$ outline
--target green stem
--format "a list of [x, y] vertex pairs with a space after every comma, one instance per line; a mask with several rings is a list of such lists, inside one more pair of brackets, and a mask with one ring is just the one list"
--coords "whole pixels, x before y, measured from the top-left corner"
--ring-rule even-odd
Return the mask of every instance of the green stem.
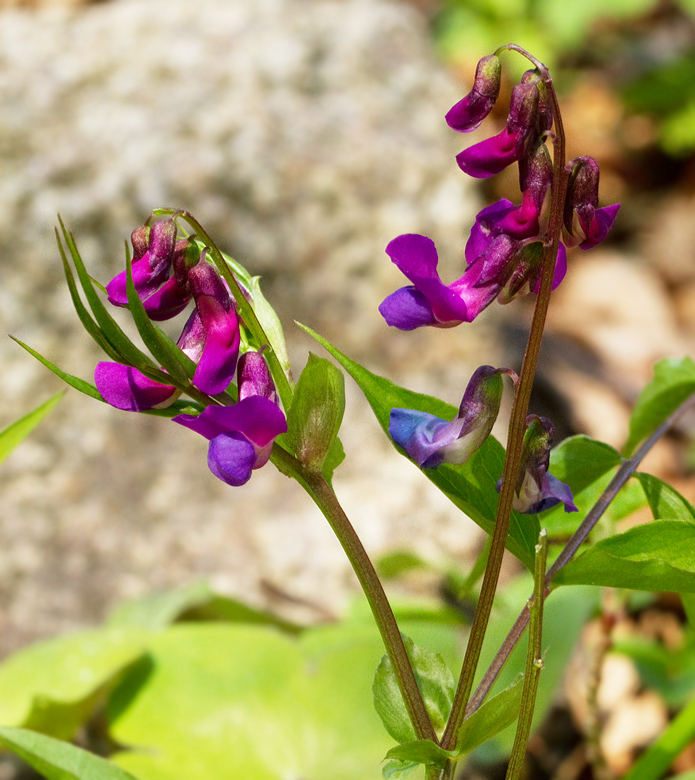
[[332, 489], [320, 473], [310, 472], [295, 458], [280, 447], [273, 447], [274, 460], [281, 461], [279, 468], [295, 477], [310, 495], [327, 520], [340, 543], [360, 583], [369, 604], [390, 660], [407, 710], [418, 739], [428, 739], [438, 743], [437, 737], [423, 701], [397, 622], [377, 574], [355, 530], [345, 513]]
[[531, 728], [540, 674], [543, 667], [542, 644], [543, 611], [545, 592], [545, 575], [548, 546], [547, 532], [543, 529], [540, 534], [538, 543], [535, 548], [534, 585], [533, 601], [530, 605], [530, 619], [529, 636], [525, 674], [520, 711], [514, 743], [506, 775], [506, 780], [518, 780], [523, 769], [525, 755]]
[[441, 743], [442, 747], [449, 750], [454, 748], [463, 721], [496, 591], [511, 515], [515, 487], [520, 466], [526, 419], [550, 297], [562, 225], [567, 182], [565, 167], [565, 136], [556, 95], [547, 69], [543, 68], [543, 76], [552, 103], [556, 133], [554, 141], [554, 158], [551, 208], [547, 234], [549, 241], [544, 247], [542, 278], [526, 350], [512, 407], [503, 477], [490, 554], [456, 692], [450, 716]]

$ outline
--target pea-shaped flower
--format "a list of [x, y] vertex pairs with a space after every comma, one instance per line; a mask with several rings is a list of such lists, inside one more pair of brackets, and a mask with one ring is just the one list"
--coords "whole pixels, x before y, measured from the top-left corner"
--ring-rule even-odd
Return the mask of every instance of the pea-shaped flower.
[[435, 468], [444, 463], [461, 464], [467, 461], [482, 445], [491, 432], [499, 412], [503, 388], [502, 375], [507, 374], [516, 382], [516, 375], [511, 369], [482, 366], [475, 371], [468, 384], [456, 417], [451, 421], [444, 420], [428, 413], [407, 409], [395, 408], [391, 410], [389, 432], [394, 442], [403, 448], [411, 459], [418, 463], [421, 468]]

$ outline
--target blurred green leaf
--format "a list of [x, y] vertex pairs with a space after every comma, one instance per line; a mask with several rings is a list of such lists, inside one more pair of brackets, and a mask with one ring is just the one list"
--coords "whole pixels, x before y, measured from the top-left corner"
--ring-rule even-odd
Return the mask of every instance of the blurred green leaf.
[[64, 395], [66, 391], [63, 390], [53, 396], [45, 402], [0, 432], [0, 463], [24, 440], [53, 408]]
[[112, 738], [127, 748], [113, 756], [114, 763], [148, 780], [209, 780], [214, 777], [278, 780], [289, 777], [324, 780], [328, 764], [331, 780], [378, 780], [380, 760], [390, 745], [371, 703], [370, 680], [381, 651], [378, 633], [371, 627], [347, 626], [329, 631], [311, 632], [297, 640], [265, 627], [243, 625], [178, 623], [152, 639], [149, 669], [134, 668], [115, 692], [108, 707]]
[[668, 359], [658, 362], [654, 369], [654, 377], [641, 393], [631, 415], [629, 437], [624, 449], [627, 456], [631, 455], [639, 444], [646, 438], [695, 391], [695, 362], [688, 357], [677, 359]]
[[632, 528], [625, 532], [603, 539], [575, 558], [556, 575], [553, 582], [559, 585], [573, 585], [582, 584], [656, 591], [695, 592], [695, 523], [675, 520], [660, 520]]
[[524, 679], [523, 674], [508, 687], [486, 701], [475, 713], [465, 720], [459, 733], [457, 741], [457, 754], [462, 755], [472, 751], [516, 721], [519, 714]]
[[48, 780], [137, 780], [133, 776], [106, 760], [65, 742], [37, 733], [21, 729], [0, 727], [0, 742], [39, 772]]
[[31, 645], [7, 659], [0, 667], [0, 723], [7, 726], [21, 726], [64, 738], [69, 739], [88, 718], [118, 681], [124, 670], [142, 656], [146, 648], [148, 637], [146, 632], [105, 628], [56, 638]]
[[[460, 466], [444, 464], [436, 469], [426, 469], [421, 472], [434, 484], [459, 508], [488, 533], [493, 532], [498, 502], [496, 484], [502, 473], [504, 458], [504, 449], [491, 435], [469, 461]], [[300, 327], [320, 342], [354, 379], [366, 397], [379, 423], [388, 437], [390, 410], [397, 407], [428, 412], [443, 419], [453, 419], [456, 413], [455, 408], [435, 398], [412, 392], [370, 372], [343, 354], [320, 336], [305, 326]], [[535, 545], [540, 529], [538, 517], [534, 515], [523, 515], [513, 512], [506, 547], [528, 567], [532, 568]], [[404, 454], [402, 449], [394, 445], [398, 451]]]
[[[443, 730], [450, 712], [455, 690], [455, 683], [452, 675], [441, 655], [416, 645], [410, 638], [404, 635], [403, 640], [430, 718], [436, 731]], [[412, 725], [396, 679], [390, 659], [384, 654], [374, 676], [373, 686], [374, 706], [381, 719], [385, 729], [395, 740], [401, 743], [416, 741], [417, 737]], [[389, 754], [387, 758], [401, 758]]]

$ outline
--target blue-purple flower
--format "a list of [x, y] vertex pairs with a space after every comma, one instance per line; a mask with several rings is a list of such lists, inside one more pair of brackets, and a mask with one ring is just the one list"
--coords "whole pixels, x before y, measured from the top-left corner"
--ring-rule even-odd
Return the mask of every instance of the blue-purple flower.
[[[526, 421], [527, 425], [524, 437], [519, 476], [515, 489], [513, 508], [520, 513], [535, 514], [546, 510], [560, 503], [564, 504], [565, 513], [577, 511], [570, 488], [564, 483], [548, 473], [550, 451], [553, 433], [553, 427], [550, 419], [529, 414]], [[501, 479], [497, 486], [499, 491], [501, 485]]]
[[435, 468], [444, 463], [461, 464], [469, 460], [489, 436], [499, 412], [503, 388], [502, 375], [507, 374], [516, 381], [516, 375], [510, 369], [482, 366], [477, 369], [471, 378], [462, 399], [457, 416], [451, 421], [444, 420], [428, 413], [409, 409], [395, 408], [391, 410], [389, 432], [394, 442], [403, 448], [411, 459], [422, 468]]
[[209, 440], [208, 465], [213, 474], [227, 484], [234, 486], [244, 485], [250, 478], [252, 471], [265, 465], [270, 456], [274, 439], [279, 435], [287, 431], [286, 419], [278, 404], [274, 385], [264, 359], [260, 353], [247, 352], [240, 358], [238, 368], [239, 402], [231, 406], [208, 406], [199, 416], [181, 415], [174, 417], [174, 421], [200, 434]]

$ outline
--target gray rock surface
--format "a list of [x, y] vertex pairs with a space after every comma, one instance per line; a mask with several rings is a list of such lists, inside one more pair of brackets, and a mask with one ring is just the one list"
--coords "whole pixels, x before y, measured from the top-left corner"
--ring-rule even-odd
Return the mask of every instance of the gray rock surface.
[[[4, 108], [0, 131], [0, 325], [74, 374], [89, 377], [100, 354], [79, 326], [62, 278], [52, 232], [58, 210], [75, 235], [94, 276], [105, 282], [122, 267], [123, 241], [156, 205], [176, 205], [194, 212], [228, 251], [264, 277], [266, 293], [285, 318], [291, 352], [300, 370], [310, 344], [290, 323], [305, 321], [381, 373], [457, 402], [485, 339], [486, 329], [410, 334], [390, 333], [375, 310], [380, 300], [402, 282], [382, 250], [400, 232], [424, 232], [437, 239], [445, 278], [452, 278], [477, 201], [452, 157], [464, 144], [446, 128], [442, 115], [462, 92], [430, 53], [424, 22], [409, 6], [377, 0], [170, 0], [166, 3], [121, 0], [78, 10], [3, 10], [0, 27], [0, 89]], [[0, 654], [38, 636], [94, 621], [120, 599], [206, 577], [225, 592], [291, 613], [291, 599], [305, 599], [319, 607], [302, 612], [304, 620], [339, 610], [356, 584], [324, 521], [299, 488], [267, 467], [242, 489], [227, 488], [206, 471], [204, 440], [164, 420], [127, 415], [71, 392], [45, 424], [0, 467]], [[475, 528], [385, 443], [355, 388], [349, 386], [344, 441], [349, 458], [336, 479], [337, 489], [370, 551], [416, 543], [423, 554], [467, 558]], [[60, 388], [50, 374], [6, 337], [0, 343], [2, 426]]]

